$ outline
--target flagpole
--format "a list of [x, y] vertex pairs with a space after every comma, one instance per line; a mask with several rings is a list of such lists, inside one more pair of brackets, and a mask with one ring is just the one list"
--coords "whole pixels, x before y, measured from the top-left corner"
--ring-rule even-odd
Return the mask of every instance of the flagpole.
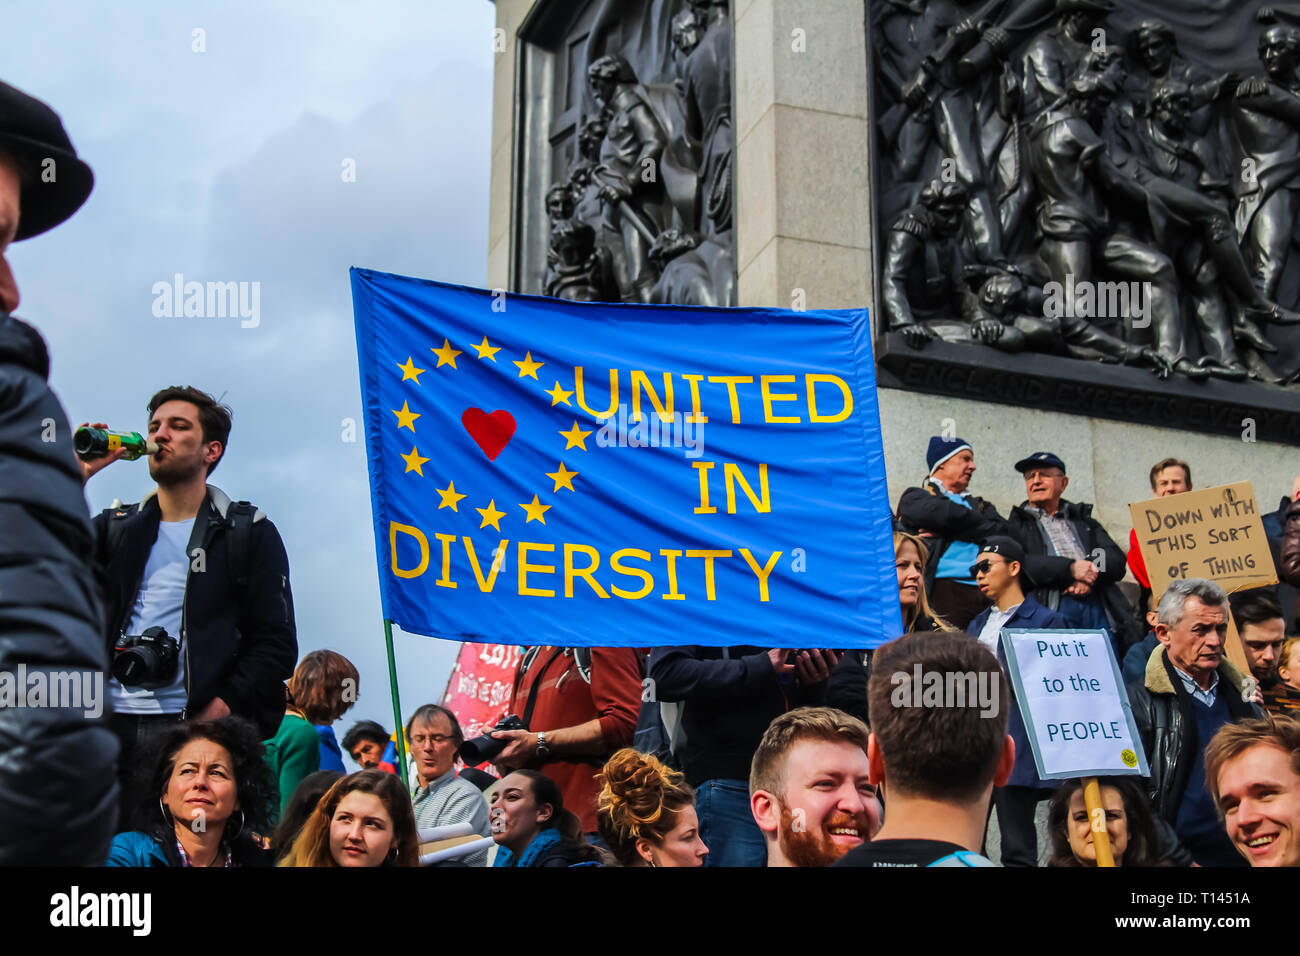
[[384, 626], [390, 682], [391, 697], [396, 728], [395, 735], [397, 743], [398, 771], [404, 785], [408, 788], [405, 745], [393, 643], [392, 624], [389, 619], [384, 619]]

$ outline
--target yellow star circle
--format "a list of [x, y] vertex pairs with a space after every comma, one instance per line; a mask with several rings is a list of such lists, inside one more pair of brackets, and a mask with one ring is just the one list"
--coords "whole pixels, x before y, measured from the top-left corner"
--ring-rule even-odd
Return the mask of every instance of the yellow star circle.
[[537, 370], [543, 367], [544, 363], [535, 361], [531, 359], [531, 352], [529, 351], [523, 361], [516, 361], [512, 362], [519, 368], [518, 378], [531, 377], [537, 380]]
[[586, 438], [593, 432], [581, 430], [575, 420], [571, 430], [558, 432], [561, 436], [565, 437], [567, 442], [565, 451], [579, 446], [583, 451], [587, 450], [585, 443]]
[[499, 523], [500, 519], [506, 516], [504, 512], [501, 512], [495, 509], [494, 499], [490, 501], [487, 509], [478, 508], [474, 509], [482, 516], [481, 529], [491, 526], [500, 533], [501, 530]]
[[579, 475], [579, 473], [567, 470], [566, 466], [561, 462], [556, 473], [547, 473], [547, 477], [552, 479], [555, 483], [553, 491], [557, 492], [563, 487], [571, 491], [575, 491], [571, 480]]
[[501, 350], [501, 347], [491, 347], [485, 334], [481, 343], [476, 345], [471, 345], [471, 348], [475, 349], [480, 359], [485, 359], [496, 362], [495, 354]]
[[421, 417], [421, 413], [414, 413], [409, 410], [409, 403], [404, 401], [403, 406], [401, 410], [390, 410], [398, 417], [398, 428], [409, 428], [413, 433], [415, 432], [414, 423], [415, 419]]
[[445, 337], [443, 345], [440, 349], [436, 348], [431, 349], [438, 357], [437, 368], [449, 364], [453, 369], [457, 369], [455, 357], [463, 353], [454, 349], [450, 345], [449, 341]]
[[403, 370], [403, 376], [402, 381], [413, 380], [419, 385], [418, 375], [423, 373], [425, 369], [414, 367], [412, 357], [409, 356], [405, 364], [399, 363], [394, 363]]
[[422, 465], [430, 460], [429, 458], [420, 456], [417, 448], [413, 446], [411, 453], [400, 455], [406, 463], [405, 474], [414, 471], [423, 478]]
[[437, 509], [439, 510], [445, 507], [450, 507], [454, 512], [458, 512], [458, 501], [466, 497], [466, 495], [457, 493], [454, 487], [454, 482], [449, 481], [448, 489], [435, 489], [442, 499]]
[[535, 493], [532, 502], [518, 505], [526, 511], [526, 523], [537, 520], [545, 526], [544, 512], [552, 506], [540, 504], [538, 496]]
[[552, 407], [562, 403], [571, 407], [571, 403], [569, 399], [575, 392], [563, 389], [557, 379], [552, 389], [546, 392], [552, 397]]

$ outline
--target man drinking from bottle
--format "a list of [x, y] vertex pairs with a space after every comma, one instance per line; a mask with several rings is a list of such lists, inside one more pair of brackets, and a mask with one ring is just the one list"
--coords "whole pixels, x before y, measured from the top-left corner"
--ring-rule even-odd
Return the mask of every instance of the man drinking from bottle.
[[[264, 739], [275, 735], [285, 709], [285, 682], [298, 658], [287, 555], [275, 526], [249, 502], [234, 502], [207, 479], [225, 453], [231, 426], [231, 410], [197, 388], [174, 386], [159, 391], [149, 400], [146, 436], [158, 449], [149, 459], [150, 474], [158, 486], [139, 503], [107, 509], [95, 517], [96, 563], [107, 606], [105, 636], [112, 662], [113, 728], [121, 743], [124, 806], [131, 805], [127, 791], [137, 753], [157, 734], [180, 720], [213, 720], [233, 713], [254, 722]], [[81, 463], [86, 479], [128, 452], [121, 447], [110, 455]]]

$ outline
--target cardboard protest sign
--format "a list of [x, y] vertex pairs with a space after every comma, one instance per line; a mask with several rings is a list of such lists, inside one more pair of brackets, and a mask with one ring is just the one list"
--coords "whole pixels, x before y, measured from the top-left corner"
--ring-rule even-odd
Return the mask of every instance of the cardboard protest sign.
[[1001, 631], [1010, 677], [1041, 779], [1057, 779], [1101, 775], [1149, 775], [1149, 769], [1128, 698], [1105, 630], [1046, 630], [1014, 628]]
[[[1155, 608], [1168, 585], [1175, 580], [1203, 578], [1216, 582], [1228, 593], [1276, 584], [1278, 579], [1251, 482], [1245, 481], [1129, 504], [1140, 549], [1150, 577], [1152, 591], [1151, 608]], [[1229, 660], [1244, 673], [1250, 673], [1234, 623], [1230, 619], [1226, 650]]]
[[1212, 579], [1229, 593], [1278, 583], [1251, 482], [1245, 481], [1130, 504], [1130, 511], [1142, 555], [1150, 575], [1153, 602], [1157, 602], [1171, 580], [1194, 578]]

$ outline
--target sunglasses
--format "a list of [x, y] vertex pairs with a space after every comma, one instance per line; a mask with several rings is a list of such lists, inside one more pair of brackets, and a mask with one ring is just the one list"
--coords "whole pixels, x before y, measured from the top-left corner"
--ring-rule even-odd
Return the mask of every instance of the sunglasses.
[[971, 576], [974, 577], [981, 573], [986, 574], [991, 570], [993, 564], [989, 559], [985, 559], [968, 568]]

